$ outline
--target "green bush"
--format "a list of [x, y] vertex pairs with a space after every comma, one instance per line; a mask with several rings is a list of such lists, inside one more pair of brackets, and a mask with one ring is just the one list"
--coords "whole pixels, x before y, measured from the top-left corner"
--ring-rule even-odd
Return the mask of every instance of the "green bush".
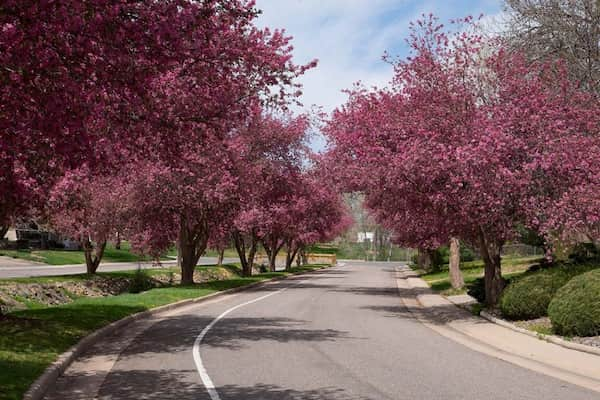
[[[460, 242], [460, 259], [461, 263], [464, 262], [469, 262], [475, 260], [475, 255], [474, 251], [463, 242]], [[441, 258], [440, 262], [443, 264], [449, 264], [449, 246], [443, 246], [438, 249], [439, 254]]]
[[523, 320], [539, 318], [547, 315], [548, 310], [548, 306], [558, 290], [568, 282], [573, 277], [589, 270], [592, 266], [566, 264], [548, 268], [534, 268], [523, 275], [515, 279], [507, 286], [502, 295], [500, 301], [499, 306], [502, 313], [506, 318], [516, 320]]
[[572, 279], [558, 291], [548, 307], [548, 314], [552, 322], [553, 328], [557, 333], [567, 336], [595, 336], [600, 335], [600, 268], [575, 277]]
[[577, 243], [573, 248], [570, 253], [568, 257], [573, 261], [577, 263], [582, 263], [591, 260], [595, 260], [600, 259], [600, 250], [597, 246], [592, 243]]
[[485, 303], [485, 285], [484, 278], [477, 278], [472, 282], [466, 284], [467, 289], [467, 293], [474, 298], [480, 303]]
[[529, 275], [517, 280], [506, 288], [501, 297], [499, 306], [503, 315], [508, 318], [516, 320], [523, 319], [535, 319], [546, 315], [548, 306], [554, 295], [570, 278], [569, 274], [556, 272], [552, 270], [545, 270]]
[[[469, 283], [466, 283], [467, 293], [474, 298], [480, 303], [485, 303], [485, 282], [484, 277], [476, 278], [476, 279]], [[507, 284], [508, 286], [513, 278], [509, 277], [504, 278], [506, 286]]]
[[129, 286], [129, 293], [138, 293], [146, 291], [151, 289], [155, 287], [155, 282], [144, 269], [138, 268], [133, 276]]

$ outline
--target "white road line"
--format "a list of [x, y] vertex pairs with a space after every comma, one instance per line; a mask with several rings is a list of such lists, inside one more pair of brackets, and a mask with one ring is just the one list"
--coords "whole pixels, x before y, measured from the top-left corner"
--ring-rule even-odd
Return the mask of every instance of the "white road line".
[[262, 300], [286, 290], [288, 288], [284, 288], [247, 302], [240, 304], [228, 309], [217, 317], [208, 325], [203, 329], [196, 339], [193, 346], [193, 356], [197, 370], [206, 389], [211, 399], [212, 400], [221, 400], [221, 399], [213, 383], [204, 366], [200, 353], [200, 345], [205, 336], [216, 323], [230, 313], [242, 307]]

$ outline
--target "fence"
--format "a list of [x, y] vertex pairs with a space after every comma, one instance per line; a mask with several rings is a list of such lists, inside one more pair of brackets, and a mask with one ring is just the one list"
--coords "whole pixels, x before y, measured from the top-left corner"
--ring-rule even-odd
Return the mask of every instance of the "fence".
[[529, 245], [518, 243], [510, 244], [503, 246], [501, 254], [502, 256], [513, 257], [520, 257], [543, 256], [544, 252], [541, 248]]
[[[335, 265], [337, 261], [336, 254], [326, 254], [310, 253], [306, 255], [308, 264], [320, 264]], [[268, 259], [265, 254], [258, 254], [255, 258], [255, 265], [268, 265]], [[286, 258], [285, 253], [277, 256], [276, 261], [276, 266], [280, 268], [285, 266]], [[296, 264], [296, 260], [294, 260], [293, 266], [297, 265]]]

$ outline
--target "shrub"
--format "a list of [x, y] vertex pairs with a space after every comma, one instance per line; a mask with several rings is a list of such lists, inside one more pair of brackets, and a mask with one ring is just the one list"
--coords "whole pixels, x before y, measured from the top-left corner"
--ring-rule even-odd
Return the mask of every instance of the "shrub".
[[569, 336], [593, 336], [600, 335], [600, 268], [575, 277], [572, 279], [558, 291], [548, 307], [548, 314], [551, 320], [553, 328], [558, 334]]
[[532, 269], [522, 276], [515, 279], [507, 286], [502, 295], [500, 301], [499, 306], [502, 313], [506, 318], [515, 320], [522, 319], [533, 319], [548, 315], [548, 306], [558, 290], [568, 282], [573, 277], [589, 270], [592, 267], [583, 265], [577, 266], [567, 264], [555, 267], [537, 269]]
[[594, 260], [600, 258], [600, 250], [597, 246], [592, 243], [577, 243], [573, 248], [570, 253], [568, 257], [572, 260], [577, 263], [582, 263], [589, 260]]
[[427, 272], [436, 272], [441, 270], [444, 261], [443, 256], [443, 248], [439, 248], [434, 250], [424, 250], [421, 254], [421, 250], [417, 251], [412, 257], [412, 263], [419, 268]]
[[535, 319], [546, 315], [548, 306], [557, 290], [561, 287], [569, 280], [570, 276], [564, 273], [556, 273], [551, 270], [544, 270], [539, 272], [529, 275], [517, 280], [506, 288], [501, 297], [499, 305], [501, 311], [504, 316], [510, 319]]
[[[485, 282], [483, 277], [480, 277], [465, 285], [467, 290], [467, 294], [468, 294], [474, 298], [480, 303], [485, 303]], [[506, 285], [510, 284], [512, 278], [504, 278]]]
[[144, 269], [138, 268], [135, 273], [130, 283], [129, 290], [130, 293], [138, 293], [146, 291], [151, 289], [155, 287], [155, 282], [148, 274]]
[[475, 298], [479, 303], [485, 303], [485, 287], [484, 278], [477, 278], [472, 282], [467, 284], [467, 293], [471, 296]]
[[[475, 255], [474, 251], [463, 242], [461, 240], [460, 247], [460, 259], [461, 263], [464, 262], [469, 262], [475, 260]], [[438, 251], [441, 258], [440, 261], [443, 264], [449, 264], [449, 246], [443, 246], [438, 249]]]

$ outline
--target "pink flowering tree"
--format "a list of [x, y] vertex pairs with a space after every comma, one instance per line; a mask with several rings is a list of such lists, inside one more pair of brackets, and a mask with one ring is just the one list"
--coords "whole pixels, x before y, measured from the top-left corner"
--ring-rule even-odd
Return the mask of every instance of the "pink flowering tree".
[[[181, 255], [183, 284], [193, 284], [193, 273], [198, 260], [205, 250], [212, 231], [220, 224], [223, 210], [237, 209], [243, 191], [240, 171], [244, 169], [243, 160], [238, 153], [237, 133], [256, 115], [261, 113], [261, 103], [284, 106], [296, 92], [295, 78], [315, 63], [300, 67], [291, 62], [289, 40], [281, 32], [257, 29], [253, 24], [256, 13], [252, 3], [229, 1], [237, 7], [223, 9], [213, 2], [206, 3], [211, 17], [191, 41], [193, 58], [185, 61], [167, 73], [157, 76], [151, 85], [152, 95], [145, 107], [151, 111], [139, 124], [152, 134], [138, 138], [132, 162], [133, 168], [147, 170], [133, 192], [139, 201], [139, 215], [147, 215], [156, 210], [163, 210], [162, 214], [151, 219], [137, 218], [130, 226], [137, 248], [158, 252], [177, 240]], [[150, 188], [160, 192], [148, 197], [143, 196]]]
[[130, 140], [135, 143], [135, 129], [131, 129], [132, 122], [140, 119], [149, 84], [156, 74], [172, 69], [172, 64], [190, 57], [190, 40], [203, 24], [198, 22], [200, 17], [213, 18], [205, 9], [236, 7], [235, 1], [210, 2], [209, 6], [189, 1], [169, 1], [153, 2], [106, 0], [88, 1], [70, 0], [60, 1], [8, 0], [3, 2], [0, 14], [0, 101], [2, 108], [0, 121], [0, 234], [15, 216], [42, 206], [52, 186], [66, 170], [76, 168], [84, 163], [92, 170], [97, 166], [96, 150], [111, 146], [113, 154], [118, 153], [118, 145]]
[[208, 243], [208, 248], [216, 250], [218, 254], [217, 259], [217, 265], [222, 266], [224, 258], [225, 250], [230, 246], [232, 241], [231, 237], [231, 233], [232, 227], [229, 219], [223, 217], [222, 223], [217, 226], [212, 230]]
[[267, 114], [257, 116], [236, 138], [236, 145], [238, 149], [241, 181], [242, 197], [239, 208], [239, 212], [235, 219], [233, 237], [245, 274], [251, 274], [254, 257], [258, 248], [258, 243], [262, 244], [268, 255], [270, 268], [274, 271], [276, 256], [285, 244], [283, 234], [291, 229], [290, 210], [294, 203], [295, 191], [302, 179], [301, 168], [307, 150], [305, 144], [309, 120], [305, 115], [294, 117], [290, 115], [275, 116]]
[[553, 144], [561, 148], [558, 153], [560, 157], [553, 163], [545, 163], [539, 168], [544, 168], [546, 173], [555, 175], [557, 181], [568, 187], [563, 190], [558, 190], [546, 199], [537, 199], [532, 210], [536, 210], [533, 226], [537, 227], [550, 241], [558, 240], [567, 244], [572, 244], [583, 241], [587, 241], [597, 245], [600, 241], [600, 164], [594, 161], [600, 159], [600, 141], [596, 135], [589, 135], [571, 143], [560, 142]]
[[306, 173], [302, 185], [295, 192], [293, 201], [289, 205], [290, 229], [283, 235], [286, 251], [286, 269], [290, 269], [294, 260], [309, 246], [321, 242], [328, 242], [342, 234], [353, 224], [353, 220], [345, 206], [341, 197], [334, 187], [328, 184], [323, 184], [326, 180], [317, 179], [318, 174]]
[[[553, 214], [543, 209], [545, 204], [553, 204], [577, 182], [589, 181], [589, 174], [582, 172], [572, 155], [573, 143], [589, 143], [598, 137], [597, 101], [578, 90], [558, 63], [548, 64], [531, 64], [518, 54], [506, 52], [496, 43], [489, 43], [467, 29], [455, 34], [446, 32], [435, 18], [431, 17], [414, 25], [409, 41], [413, 49], [412, 57], [394, 62], [395, 76], [389, 88], [370, 92], [359, 88], [351, 92], [348, 104], [335, 113], [327, 131], [331, 140], [329, 170], [347, 189], [364, 191], [371, 208], [378, 210], [379, 219], [393, 221], [398, 242], [419, 247], [447, 243], [451, 237], [457, 237], [479, 248], [485, 264], [486, 303], [495, 305], [503, 288], [500, 253], [504, 243], [514, 237], [516, 223], [524, 223], [531, 227], [539, 226]], [[588, 152], [587, 163], [594, 163]]]
[[98, 177], [90, 178], [89, 169], [84, 167], [67, 173], [53, 188], [50, 199], [50, 213], [52, 226], [59, 232], [79, 241], [84, 251], [87, 274], [95, 274], [102, 259], [107, 242], [118, 232], [123, 229], [125, 196], [119, 177]]

